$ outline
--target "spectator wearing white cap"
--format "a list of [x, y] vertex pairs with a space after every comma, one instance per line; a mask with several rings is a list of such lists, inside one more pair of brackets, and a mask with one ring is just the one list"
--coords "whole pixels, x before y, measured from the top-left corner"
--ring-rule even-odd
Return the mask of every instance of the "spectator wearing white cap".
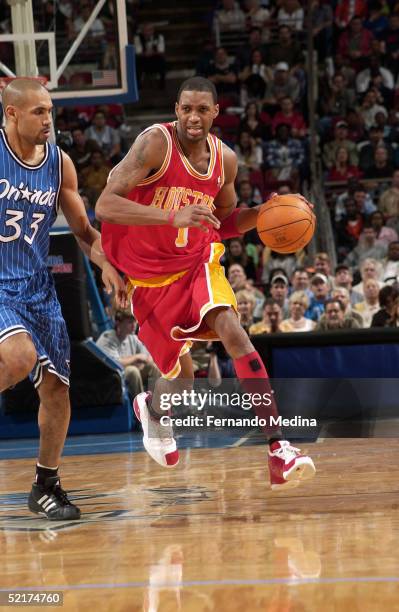
[[299, 100], [300, 92], [300, 85], [298, 80], [295, 76], [290, 75], [288, 62], [280, 62], [275, 65], [273, 80], [268, 83], [265, 92], [264, 105], [271, 107], [273, 107], [273, 110], [278, 110], [278, 106], [283, 98], [288, 97], [295, 103]]
[[324, 312], [325, 304], [326, 300], [328, 299], [330, 288], [329, 282], [327, 276], [321, 273], [315, 273], [311, 280], [311, 288], [313, 293], [313, 297], [305, 314], [306, 317], [317, 322]]

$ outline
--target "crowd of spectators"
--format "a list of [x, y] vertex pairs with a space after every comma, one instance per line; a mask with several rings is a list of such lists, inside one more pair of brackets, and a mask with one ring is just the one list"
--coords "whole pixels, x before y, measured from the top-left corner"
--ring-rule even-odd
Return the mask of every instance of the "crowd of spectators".
[[309, 140], [306, 63], [305, 59], [307, 18], [312, 25], [317, 59], [318, 93], [316, 109], [319, 160], [336, 241], [338, 266], [332, 271], [328, 253], [319, 253], [312, 259], [305, 250], [289, 256], [278, 255], [262, 245], [254, 232], [228, 243], [225, 261], [230, 279], [237, 294], [238, 306], [245, 327], [250, 334], [366, 327], [383, 324], [396, 324], [399, 242], [399, 150], [397, 146], [399, 117], [399, 2], [338, 0], [334, 2], [313, 1], [311, 16], [306, 15], [307, 3], [296, 0], [242, 0], [222, 0], [216, 7], [212, 24], [220, 45], [210, 53], [209, 45], [197, 65], [197, 72], [213, 81], [218, 91], [221, 111], [213, 131], [236, 151], [239, 166], [237, 191], [240, 208], [254, 206], [272, 191], [283, 193], [301, 190], [303, 179], [308, 178]]
[[[208, 48], [197, 64], [197, 73], [207, 77], [215, 83], [220, 99], [221, 113], [216, 121], [215, 133], [236, 151], [239, 166], [237, 189], [239, 207], [254, 207], [272, 191], [283, 193], [301, 190], [304, 179], [308, 179], [309, 143], [306, 60], [306, 22], [312, 23], [314, 45], [317, 52], [317, 87], [316, 118], [318, 157], [336, 243], [337, 266], [333, 270], [329, 254], [321, 252], [312, 257], [304, 250], [291, 255], [279, 255], [261, 244], [255, 232], [228, 242], [225, 259], [229, 279], [235, 292], [242, 323], [249, 334], [304, 332], [389, 326], [397, 327], [399, 307], [399, 143], [399, 2], [338, 0], [334, 2], [313, 1], [311, 16], [306, 15], [307, 3], [294, 0], [242, 0], [222, 0], [216, 7], [213, 24], [220, 45], [210, 54]], [[227, 372], [226, 357], [211, 347], [214, 363], [216, 358]]]
[[[245, 272], [243, 265], [236, 262], [229, 267], [228, 273], [237, 297], [238, 309], [245, 327], [251, 335], [260, 333], [306, 331], [345, 328], [381, 327], [381, 310], [385, 311], [383, 325], [390, 324], [399, 293], [396, 280], [399, 267], [399, 240], [390, 243], [387, 257], [380, 261], [369, 256], [361, 262], [359, 282], [355, 283], [351, 267], [344, 263], [338, 264], [332, 274], [330, 259], [327, 253], [320, 252], [315, 255], [312, 265], [297, 265], [289, 275], [283, 267], [272, 269], [268, 291], [261, 291]], [[339, 318], [340, 324], [330, 326], [326, 306], [330, 300], [341, 303], [343, 316]], [[271, 312], [277, 315], [278, 324], [273, 325], [270, 316]], [[388, 294], [393, 301], [387, 307], [386, 300]]]
[[72, 107], [57, 107], [56, 128], [57, 143], [69, 154], [75, 165], [78, 176], [79, 189], [85, 203], [90, 220], [95, 224], [95, 203], [106, 184], [109, 173], [113, 166], [119, 162], [127, 151], [128, 141], [125, 137], [126, 133], [123, 105], [113, 103], [106, 105], [99, 105]]

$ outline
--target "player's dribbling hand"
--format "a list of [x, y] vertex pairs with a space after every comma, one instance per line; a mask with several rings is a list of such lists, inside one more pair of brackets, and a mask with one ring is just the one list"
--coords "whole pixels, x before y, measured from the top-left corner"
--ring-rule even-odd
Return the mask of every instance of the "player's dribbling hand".
[[292, 195], [294, 195], [296, 196], [304, 202], [312, 209], [314, 208], [314, 205], [306, 199], [303, 195], [299, 193], [296, 193]]
[[265, 203], [272, 199], [274, 197], [278, 195], [278, 193], [276, 192], [271, 192], [268, 197], [264, 202], [253, 207], [251, 207], [252, 210], [256, 210], [259, 212]]
[[209, 226], [213, 226], [216, 230], [220, 228], [220, 222], [207, 206], [201, 205], [191, 205], [177, 211], [173, 220], [173, 226], [185, 228], [188, 227], [198, 227], [201, 231], [208, 232], [209, 230]]
[[[302, 194], [298, 193], [291, 194], [294, 195], [300, 199], [304, 202], [312, 209], [314, 208], [314, 205], [305, 198]], [[274, 197], [280, 195], [276, 192], [272, 192], [267, 199], [266, 202], [273, 198]], [[261, 204], [256, 207], [253, 208], [257, 208], [259, 211], [263, 204]]]
[[104, 284], [106, 292], [110, 294], [114, 293], [115, 301], [118, 308], [125, 309], [129, 307], [129, 300], [127, 294], [125, 283], [118, 272], [109, 262], [105, 262], [102, 269], [102, 280]]

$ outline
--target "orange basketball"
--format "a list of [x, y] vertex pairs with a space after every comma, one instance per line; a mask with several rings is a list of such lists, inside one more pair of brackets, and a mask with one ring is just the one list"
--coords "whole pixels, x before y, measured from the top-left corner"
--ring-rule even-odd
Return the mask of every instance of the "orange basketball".
[[307, 203], [295, 194], [288, 194], [286, 195], [277, 195], [264, 203], [258, 215], [257, 222], [257, 231], [262, 242], [276, 252], [287, 254], [292, 253], [306, 246], [312, 238], [315, 230], [316, 218], [312, 210]]

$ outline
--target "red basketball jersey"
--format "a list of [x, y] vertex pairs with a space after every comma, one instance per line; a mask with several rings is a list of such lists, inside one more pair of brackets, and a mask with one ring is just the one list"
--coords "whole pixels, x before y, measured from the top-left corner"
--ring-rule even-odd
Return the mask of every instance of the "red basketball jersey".
[[[119, 269], [128, 275], [136, 285], [158, 286], [172, 281], [182, 273], [201, 261], [205, 247], [211, 243], [220, 241], [219, 233], [210, 227], [206, 234], [197, 228], [177, 228], [167, 225], [135, 226], [118, 225], [105, 222], [102, 225], [102, 245], [109, 260]], [[194, 169], [184, 154], [177, 137], [176, 123], [153, 124], [148, 130], [155, 128], [161, 130], [167, 140], [167, 152], [163, 165], [158, 171], [141, 182], [128, 194], [127, 198], [144, 206], [152, 206], [167, 210], [177, 210], [186, 206], [198, 204], [206, 205], [212, 210], [214, 201], [224, 182], [222, 142], [213, 135], [209, 134], [207, 140], [210, 156], [207, 174], [202, 174]]]

